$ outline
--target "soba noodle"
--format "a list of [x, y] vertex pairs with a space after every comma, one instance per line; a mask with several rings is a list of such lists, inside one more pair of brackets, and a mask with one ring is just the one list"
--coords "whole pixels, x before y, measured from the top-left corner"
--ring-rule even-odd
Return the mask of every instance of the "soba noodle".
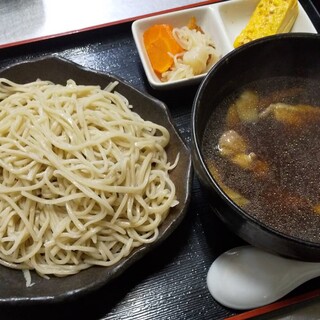
[[137, 113], [133, 112], [126, 98], [113, 90], [117, 83], [111, 83], [104, 91], [98, 86], [78, 85], [70, 79], [65, 86], [41, 80], [25, 84], [18, 84], [2, 78], [0, 82], [0, 263], [5, 266], [25, 270], [34, 270], [42, 276], [51, 275], [64, 276], [76, 273], [93, 265], [111, 266], [143, 244], [155, 241], [159, 233], [158, 227], [166, 217], [170, 208], [177, 204], [174, 184], [169, 176], [169, 171], [176, 166], [178, 159], [171, 165], [168, 161], [165, 149], [170, 139], [168, 129], [149, 121], [144, 121]]

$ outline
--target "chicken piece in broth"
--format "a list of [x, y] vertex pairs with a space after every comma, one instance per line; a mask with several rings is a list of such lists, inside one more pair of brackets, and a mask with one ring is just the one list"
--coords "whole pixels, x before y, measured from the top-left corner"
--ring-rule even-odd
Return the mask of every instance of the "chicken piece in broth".
[[268, 164], [264, 161], [258, 158], [254, 152], [249, 152], [249, 147], [244, 139], [234, 130], [230, 130], [223, 133], [219, 139], [218, 148], [221, 156], [227, 157], [230, 161], [241, 168], [245, 170], [249, 170], [255, 173], [255, 174], [262, 175], [266, 173], [268, 169]]
[[261, 118], [266, 117], [271, 115], [278, 121], [291, 126], [301, 126], [311, 121], [319, 121], [320, 117], [320, 108], [302, 104], [296, 105], [291, 105], [283, 103], [276, 103], [272, 104], [268, 107], [259, 115]]
[[228, 126], [233, 127], [240, 122], [251, 123], [257, 121], [259, 117], [258, 112], [259, 114], [259, 96], [255, 91], [251, 90], [244, 90], [235, 101], [229, 108], [226, 121]]

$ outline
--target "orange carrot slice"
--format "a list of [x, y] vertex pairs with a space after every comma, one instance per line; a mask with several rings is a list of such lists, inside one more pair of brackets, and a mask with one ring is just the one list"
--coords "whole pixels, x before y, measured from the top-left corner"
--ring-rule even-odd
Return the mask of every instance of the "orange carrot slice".
[[144, 44], [151, 64], [154, 71], [161, 74], [169, 69], [173, 64], [173, 59], [168, 53], [174, 55], [183, 51], [183, 49], [177, 42], [174, 38], [172, 34], [173, 26], [166, 24], [161, 24], [157, 25], [153, 25], [145, 31], [143, 36], [144, 40]]

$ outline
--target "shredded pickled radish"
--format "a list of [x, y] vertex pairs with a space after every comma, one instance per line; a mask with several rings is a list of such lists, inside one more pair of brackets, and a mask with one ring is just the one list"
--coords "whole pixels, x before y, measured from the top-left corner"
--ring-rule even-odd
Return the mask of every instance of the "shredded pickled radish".
[[173, 29], [173, 35], [177, 42], [184, 50], [182, 53], [175, 54], [171, 54], [174, 62], [171, 68], [167, 71], [161, 74], [161, 81], [168, 82], [176, 80], [189, 78], [207, 72], [210, 68], [218, 59], [218, 55], [216, 51], [214, 43], [210, 36], [199, 28], [189, 28], [187, 25], [182, 27]]

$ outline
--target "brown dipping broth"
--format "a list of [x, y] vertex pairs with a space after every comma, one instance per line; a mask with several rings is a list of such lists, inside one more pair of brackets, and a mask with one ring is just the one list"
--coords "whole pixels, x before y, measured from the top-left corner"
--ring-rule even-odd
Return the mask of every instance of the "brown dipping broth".
[[[315, 206], [320, 205], [320, 114], [310, 113], [304, 113], [302, 122], [297, 126], [281, 123], [271, 116], [266, 117], [250, 123], [241, 122], [231, 127], [226, 125], [226, 115], [230, 106], [244, 90], [253, 90], [259, 94], [259, 112], [263, 111], [272, 103], [283, 103], [292, 105], [305, 104], [314, 107], [320, 107], [320, 85], [319, 81], [285, 77], [279, 77], [255, 81], [247, 85], [223, 100], [214, 110], [209, 120], [204, 134], [202, 150], [205, 161], [211, 173], [217, 172], [220, 180], [227, 186], [250, 201], [241, 207], [250, 215], [275, 230], [292, 237], [298, 237], [307, 241], [320, 243], [320, 214], [314, 211]], [[244, 138], [251, 151], [268, 164], [268, 173], [262, 176], [258, 176], [249, 170], [245, 170], [234, 164], [227, 158], [220, 155], [218, 148], [218, 142], [221, 135], [230, 129], [234, 130]]]

